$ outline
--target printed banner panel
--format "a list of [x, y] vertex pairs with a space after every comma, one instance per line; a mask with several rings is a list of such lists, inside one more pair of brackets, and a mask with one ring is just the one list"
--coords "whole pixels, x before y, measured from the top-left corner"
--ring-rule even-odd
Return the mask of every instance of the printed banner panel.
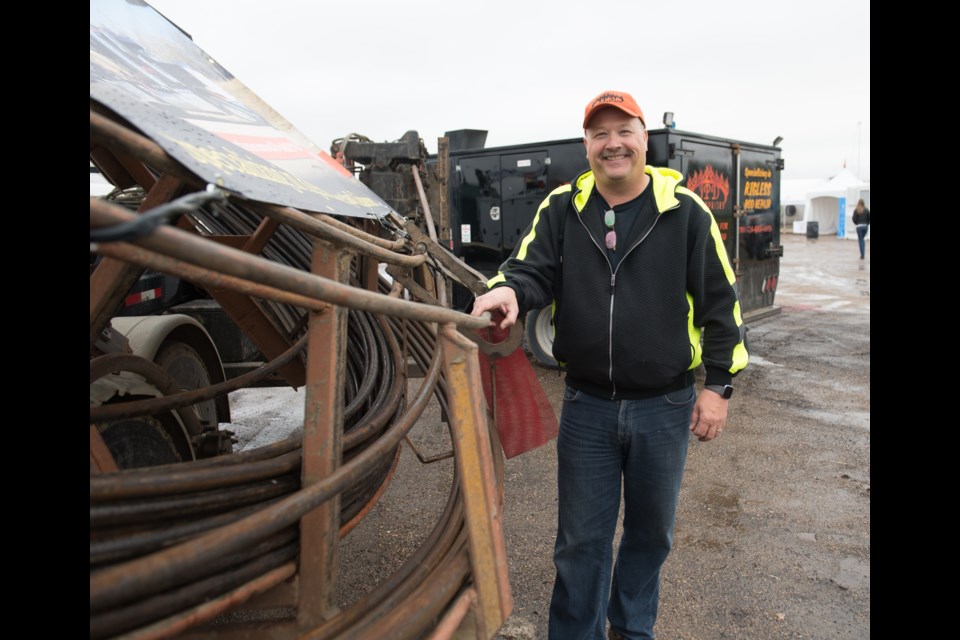
[[191, 38], [146, 3], [123, 0], [92, 0], [90, 7], [90, 97], [128, 120], [201, 179], [253, 200], [306, 210], [340, 215], [381, 218], [392, 210], [386, 203], [248, 89], [194, 43]]

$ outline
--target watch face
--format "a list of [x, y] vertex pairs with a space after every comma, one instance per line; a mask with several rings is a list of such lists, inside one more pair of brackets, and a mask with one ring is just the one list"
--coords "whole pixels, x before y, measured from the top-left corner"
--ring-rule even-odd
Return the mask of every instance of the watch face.
[[730, 385], [725, 385], [723, 389], [722, 397], [726, 399], [729, 399], [732, 395], [733, 391], [733, 387]]

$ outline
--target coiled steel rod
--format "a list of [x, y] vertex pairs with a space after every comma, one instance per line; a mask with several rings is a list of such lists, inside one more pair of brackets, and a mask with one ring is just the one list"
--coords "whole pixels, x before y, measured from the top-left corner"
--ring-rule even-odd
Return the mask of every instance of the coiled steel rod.
[[441, 365], [440, 349], [437, 351], [416, 397], [402, 417], [387, 430], [382, 438], [328, 477], [251, 516], [176, 546], [127, 563], [92, 573], [90, 579], [90, 611], [99, 611], [144, 597], [153, 590], [170, 588], [191, 579], [195, 573], [195, 567], [209, 558], [236, 552], [297, 521], [305, 514], [343, 490], [371, 464], [376, 462], [398, 445], [425, 408], [440, 375]]
[[123, 530], [119, 535], [109, 538], [109, 532], [97, 531], [97, 538], [92, 538], [90, 545], [90, 561], [91, 567], [101, 566], [110, 563], [114, 563], [148, 553], [187, 539], [198, 534], [235, 521], [273, 503], [275, 499], [204, 518], [194, 519], [161, 528], [153, 527], [140, 531]]
[[[227, 468], [221, 463], [235, 456], [225, 456], [212, 461], [173, 465], [121, 472], [118, 477], [102, 477], [91, 480], [91, 503], [128, 498], [144, 498], [179, 493], [192, 495], [190, 510], [195, 513], [197, 509], [196, 492], [218, 488], [222, 489], [216, 495], [229, 502], [239, 502], [232, 486], [258, 479], [281, 475], [299, 469], [300, 451], [289, 446], [282, 449], [291, 451], [274, 458], [252, 463], [250, 456], [236, 455], [247, 460], [244, 466]], [[393, 375], [399, 355], [399, 348], [393, 335], [380, 335], [387, 327], [380, 318], [377, 344], [381, 345], [381, 357], [388, 366], [383, 367], [384, 377], [380, 384], [376, 401], [370, 407], [371, 413], [357, 424], [364, 430], [345, 451], [345, 458], [355, 456], [357, 451], [349, 451], [372, 433], [376, 433], [396, 411], [402, 396], [401, 381]], [[154, 519], [148, 515], [157, 509], [157, 504], [134, 504], [127, 500], [125, 505], [113, 503], [106, 509], [95, 508], [91, 510], [91, 524], [102, 532], [111, 521], [115, 525]], [[348, 520], [362, 510], [371, 492], [376, 490], [392, 463], [389, 458], [373, 468], [364, 481], [356, 483], [344, 492], [343, 520]], [[107, 359], [102, 366], [93, 368], [104, 372], [115, 366]], [[173, 503], [179, 508], [184, 499], [179, 499]], [[169, 501], [160, 505], [169, 511]], [[366, 316], [361, 312], [356, 312], [355, 318]], [[300, 437], [292, 439], [299, 447]], [[213, 461], [222, 462], [217, 466], [211, 465]], [[121, 515], [116, 522], [118, 509]]]
[[135, 628], [153, 620], [172, 614], [196, 602], [200, 602], [241, 585], [296, 557], [298, 552], [296, 528], [292, 527], [265, 541], [251, 551], [238, 558], [224, 557], [217, 572], [209, 577], [173, 591], [153, 596], [127, 606], [91, 616], [90, 635], [92, 639], [103, 638]]

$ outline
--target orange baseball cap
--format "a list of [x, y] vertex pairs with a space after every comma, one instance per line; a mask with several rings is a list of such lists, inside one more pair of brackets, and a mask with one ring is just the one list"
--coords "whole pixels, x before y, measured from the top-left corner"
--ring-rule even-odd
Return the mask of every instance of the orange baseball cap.
[[640, 108], [632, 96], [626, 92], [618, 91], [604, 91], [587, 103], [584, 114], [583, 128], [586, 129], [589, 121], [596, 112], [602, 108], [607, 107], [615, 107], [631, 116], [640, 118], [645, 127], [645, 120]]

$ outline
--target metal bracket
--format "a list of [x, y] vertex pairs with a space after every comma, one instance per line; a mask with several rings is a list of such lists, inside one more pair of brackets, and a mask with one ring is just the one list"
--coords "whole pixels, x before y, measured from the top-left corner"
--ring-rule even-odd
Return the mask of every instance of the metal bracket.
[[487, 340], [474, 331], [470, 330], [461, 330], [460, 332], [466, 337], [477, 344], [480, 351], [491, 358], [506, 357], [515, 351], [521, 344], [524, 332], [524, 325], [520, 320], [511, 326], [507, 337], [502, 341], [494, 343]]
[[405, 222], [405, 228], [416, 246], [422, 245], [426, 253], [434, 257], [451, 276], [476, 295], [481, 295], [487, 291], [485, 283], [487, 279], [483, 274], [462, 262], [441, 245], [435, 242], [413, 222], [409, 220]]
[[385, 270], [394, 280], [404, 286], [415, 296], [421, 301], [436, 306], [441, 306], [440, 303], [434, 295], [414, 280], [409, 269], [404, 269], [400, 268], [395, 265], [392, 265]]

